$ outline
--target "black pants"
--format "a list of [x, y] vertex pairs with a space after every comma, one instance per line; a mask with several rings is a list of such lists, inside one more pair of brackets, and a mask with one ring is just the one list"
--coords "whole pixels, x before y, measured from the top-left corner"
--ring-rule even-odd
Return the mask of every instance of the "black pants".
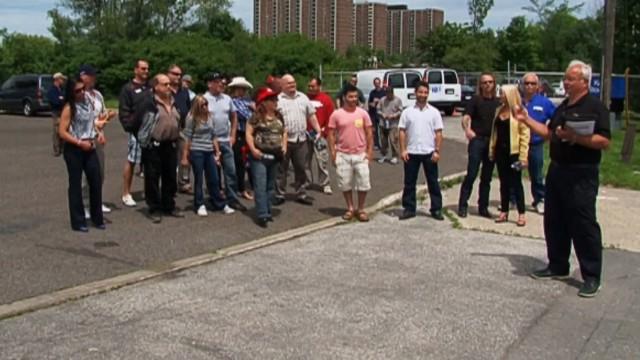
[[176, 146], [175, 142], [153, 142], [149, 148], [142, 148], [141, 158], [144, 169], [145, 195], [146, 201], [150, 212], [156, 212], [161, 210], [165, 212], [170, 212], [174, 210], [175, 206], [175, 195], [177, 190], [176, 169], [177, 163]]
[[66, 164], [69, 178], [68, 197], [71, 226], [75, 229], [86, 225], [82, 195], [82, 174], [85, 173], [89, 187], [89, 196], [91, 220], [96, 225], [101, 225], [104, 223], [102, 209], [102, 181], [100, 173], [100, 166], [96, 150], [95, 149], [87, 152], [72, 144], [66, 144], [63, 148], [64, 159]]
[[496, 162], [500, 184], [500, 193], [501, 211], [507, 213], [508, 213], [510, 199], [512, 194], [514, 195], [517, 208], [519, 214], [525, 214], [525, 208], [524, 191], [521, 176], [522, 178], [522, 172], [511, 167], [512, 164], [518, 161], [518, 155], [509, 155], [507, 150], [496, 154]]
[[438, 180], [438, 164], [431, 161], [432, 154], [420, 155], [410, 153], [408, 161], [404, 163], [404, 186], [402, 198], [402, 205], [405, 211], [415, 213], [417, 205], [416, 198], [416, 184], [421, 165], [424, 169], [430, 198], [430, 213], [442, 210], [442, 198], [441, 191]]
[[464, 209], [468, 209], [468, 201], [472, 192], [473, 185], [480, 169], [482, 163], [482, 170], [480, 176], [478, 206], [480, 210], [488, 209], [489, 204], [490, 184], [495, 163], [490, 160], [488, 155], [489, 145], [489, 138], [477, 136], [470, 140], [468, 147], [468, 160], [467, 173], [461, 187], [458, 207]]
[[583, 167], [562, 165], [552, 162], [549, 168], [546, 180], [544, 227], [550, 270], [559, 273], [567, 273], [569, 269], [569, 261], [572, 241], [578, 259], [583, 280], [592, 279], [600, 280], [602, 267], [602, 245], [601, 230], [596, 218], [596, 200], [599, 184], [599, 170], [597, 166], [587, 166]]
[[[242, 193], [246, 190], [245, 179], [245, 175], [248, 171], [245, 160], [242, 154], [242, 149], [246, 144], [245, 132], [237, 131], [236, 141], [233, 147], [235, 166], [236, 171], [237, 183], [238, 192]], [[248, 174], [250, 182], [251, 180], [251, 176], [252, 175]]]

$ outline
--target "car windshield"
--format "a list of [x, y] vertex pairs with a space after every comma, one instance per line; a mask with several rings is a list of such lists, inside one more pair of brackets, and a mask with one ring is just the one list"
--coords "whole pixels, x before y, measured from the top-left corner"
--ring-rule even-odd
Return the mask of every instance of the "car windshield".
[[53, 82], [53, 78], [50, 76], [45, 76], [41, 77], [41, 86], [40, 84], [41, 89], [47, 90], [51, 87]]

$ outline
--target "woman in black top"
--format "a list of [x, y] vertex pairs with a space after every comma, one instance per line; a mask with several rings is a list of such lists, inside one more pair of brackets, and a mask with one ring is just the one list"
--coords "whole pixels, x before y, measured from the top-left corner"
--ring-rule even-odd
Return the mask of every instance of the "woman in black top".
[[510, 194], [513, 188], [515, 193], [517, 208], [519, 215], [516, 224], [520, 226], [526, 226], [525, 213], [524, 193], [521, 176], [521, 169], [527, 166], [528, 153], [530, 134], [528, 127], [517, 121], [515, 117], [515, 109], [522, 106], [521, 98], [516, 86], [512, 85], [506, 85], [501, 88], [501, 98], [502, 104], [497, 111], [494, 121], [490, 140], [489, 157], [496, 162], [500, 183], [501, 212], [495, 221], [500, 224], [508, 221], [508, 215]]

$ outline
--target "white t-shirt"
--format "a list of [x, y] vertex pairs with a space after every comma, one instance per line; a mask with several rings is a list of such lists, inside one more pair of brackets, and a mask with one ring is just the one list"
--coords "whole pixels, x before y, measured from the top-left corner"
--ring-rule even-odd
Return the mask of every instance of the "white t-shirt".
[[435, 149], [435, 134], [437, 130], [443, 130], [443, 122], [439, 110], [432, 106], [426, 105], [422, 110], [417, 104], [412, 107], [406, 108], [401, 115], [398, 127], [405, 130], [407, 141], [407, 149], [410, 154], [423, 155], [432, 153]]

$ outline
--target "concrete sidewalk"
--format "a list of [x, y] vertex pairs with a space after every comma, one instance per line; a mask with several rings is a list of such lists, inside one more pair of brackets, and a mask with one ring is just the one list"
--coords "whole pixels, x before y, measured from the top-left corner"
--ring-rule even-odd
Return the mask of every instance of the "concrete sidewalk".
[[293, 358], [316, 359], [460, 359], [543, 359], [591, 358], [632, 359], [640, 353], [640, 301], [640, 255], [618, 250], [605, 251], [606, 267], [603, 292], [593, 300], [576, 297], [579, 278], [565, 282], [532, 280], [527, 272], [544, 264], [545, 248], [543, 241], [474, 231], [453, 229], [449, 221], [439, 222], [423, 215], [400, 223], [397, 208], [375, 215], [370, 223], [350, 223], [155, 280], [2, 321], [0, 325], [0, 359], [37, 359], [276, 359]]

